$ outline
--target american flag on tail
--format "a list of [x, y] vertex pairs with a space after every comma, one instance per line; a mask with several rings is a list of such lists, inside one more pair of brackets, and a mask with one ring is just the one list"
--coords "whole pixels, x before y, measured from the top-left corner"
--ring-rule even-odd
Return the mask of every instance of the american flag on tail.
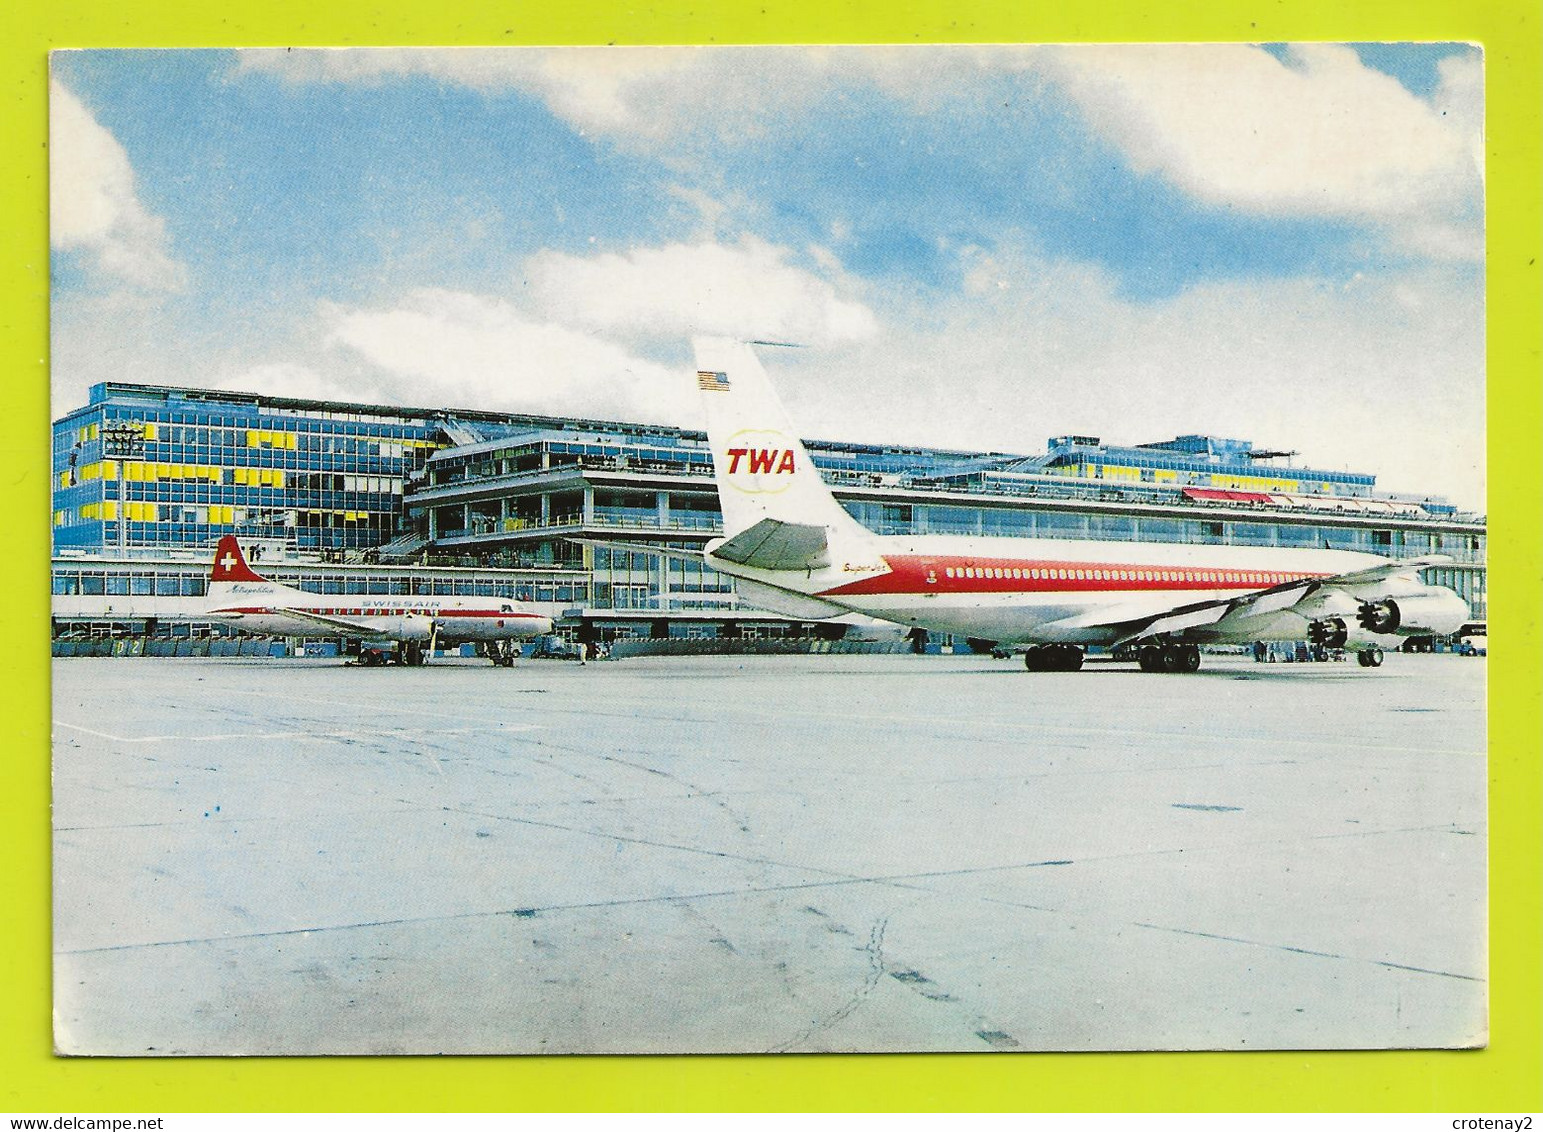
[[697, 375], [699, 389], [706, 391], [727, 391], [731, 388], [728, 377], [724, 372], [704, 371], [698, 370]]

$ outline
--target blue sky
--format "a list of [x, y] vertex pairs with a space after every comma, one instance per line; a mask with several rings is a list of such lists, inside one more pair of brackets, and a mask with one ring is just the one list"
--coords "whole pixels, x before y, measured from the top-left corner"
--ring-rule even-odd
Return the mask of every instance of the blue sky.
[[1195, 431], [1244, 436], [1332, 464], [1377, 472], [1388, 487], [1482, 500], [1482, 61], [1462, 44], [1181, 48], [296, 52], [73, 52], [54, 55], [54, 363], [56, 408], [78, 405], [89, 382], [108, 378], [693, 423], [694, 407], [679, 378], [692, 330], [806, 341], [812, 349], [768, 359], [807, 434], [1039, 451], [1047, 435], [1078, 430], [1130, 442]]

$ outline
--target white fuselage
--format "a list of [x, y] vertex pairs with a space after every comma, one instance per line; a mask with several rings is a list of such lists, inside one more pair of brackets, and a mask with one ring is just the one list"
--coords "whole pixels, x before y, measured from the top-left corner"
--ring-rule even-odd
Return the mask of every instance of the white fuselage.
[[[1110, 624], [1154, 616], [1194, 603], [1225, 600], [1300, 580], [1344, 574], [1385, 563], [1380, 556], [1344, 551], [1202, 545], [939, 535], [872, 537], [856, 552], [798, 577], [797, 591], [833, 605], [885, 620], [1004, 643], [1039, 642], [1110, 643], [1120, 636]], [[1246, 641], [1274, 636], [1297, 637], [1318, 609], [1309, 603], [1290, 612], [1251, 615], [1245, 623], [1221, 624], [1199, 633], [1208, 639]], [[757, 569], [711, 558], [715, 568], [758, 582], [788, 588], [788, 572]], [[1354, 615], [1354, 606], [1322, 612]]]
[[[450, 643], [528, 639], [552, 631], [552, 619], [524, 609], [510, 599], [476, 597], [328, 595], [291, 591], [263, 583], [230, 583], [206, 612], [209, 617], [257, 634], [318, 637], [339, 636], [403, 640], [428, 640], [432, 634], [439, 642]], [[355, 632], [327, 625], [324, 618], [359, 626]]]

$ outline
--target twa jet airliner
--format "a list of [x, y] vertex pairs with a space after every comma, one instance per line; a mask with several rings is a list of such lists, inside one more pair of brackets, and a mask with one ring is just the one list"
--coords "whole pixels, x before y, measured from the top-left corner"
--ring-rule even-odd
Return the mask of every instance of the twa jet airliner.
[[1026, 666], [1033, 671], [1075, 670], [1082, 665], [1082, 645], [1132, 646], [1143, 671], [1193, 672], [1200, 666], [1199, 644], [1304, 638], [1320, 645], [1355, 648], [1361, 665], [1374, 668], [1401, 636], [1453, 633], [1470, 617], [1467, 605], [1453, 590], [1421, 584], [1418, 570], [1451, 559], [1433, 555], [1396, 561], [1356, 552], [1131, 542], [952, 536], [879, 536], [863, 527], [834, 499], [789, 423], [751, 346], [731, 339], [697, 339], [694, 346], [726, 536], [708, 542], [701, 557], [710, 567], [734, 577], [746, 601], [794, 617], [816, 619], [856, 612], [889, 621], [1026, 648]]
[[[220, 538], [209, 579], [207, 616], [252, 633], [295, 636], [337, 636], [395, 644], [394, 658], [399, 664], [422, 665], [438, 644], [480, 643], [496, 665], [508, 667], [514, 662], [513, 642], [552, 632], [552, 621], [509, 599], [493, 597], [322, 595], [283, 586], [262, 577], [249, 568], [235, 536]], [[375, 649], [362, 649], [360, 663], [373, 666], [385, 660]]]

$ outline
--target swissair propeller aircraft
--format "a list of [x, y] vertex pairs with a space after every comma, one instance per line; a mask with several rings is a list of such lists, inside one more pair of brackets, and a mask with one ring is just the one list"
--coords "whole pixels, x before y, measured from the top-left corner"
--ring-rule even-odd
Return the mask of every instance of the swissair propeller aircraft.
[[1467, 605], [1453, 590], [1421, 584], [1419, 569], [1451, 559], [1437, 555], [1397, 560], [1356, 552], [1128, 542], [957, 536], [879, 536], [861, 526], [834, 498], [794, 432], [750, 344], [724, 339], [697, 339], [694, 346], [725, 530], [702, 553], [706, 564], [736, 579], [739, 594], [751, 603], [794, 617], [816, 619], [856, 612], [899, 623], [1022, 647], [1030, 671], [1074, 670], [1082, 666], [1082, 645], [1133, 646], [1143, 671], [1193, 672], [1200, 666], [1199, 644], [1304, 639], [1332, 647], [1354, 647], [1361, 665], [1374, 668], [1402, 635], [1453, 633], [1470, 617]]
[[[497, 666], [512, 666], [515, 650], [511, 643], [551, 632], [552, 621], [509, 599], [493, 597], [322, 595], [283, 586], [262, 577], [249, 568], [235, 536], [220, 538], [209, 578], [207, 616], [253, 633], [298, 636], [337, 636], [395, 643], [394, 659], [401, 664], [422, 665], [438, 644], [482, 643]], [[359, 654], [364, 665], [384, 663], [380, 653], [367, 648]]]

